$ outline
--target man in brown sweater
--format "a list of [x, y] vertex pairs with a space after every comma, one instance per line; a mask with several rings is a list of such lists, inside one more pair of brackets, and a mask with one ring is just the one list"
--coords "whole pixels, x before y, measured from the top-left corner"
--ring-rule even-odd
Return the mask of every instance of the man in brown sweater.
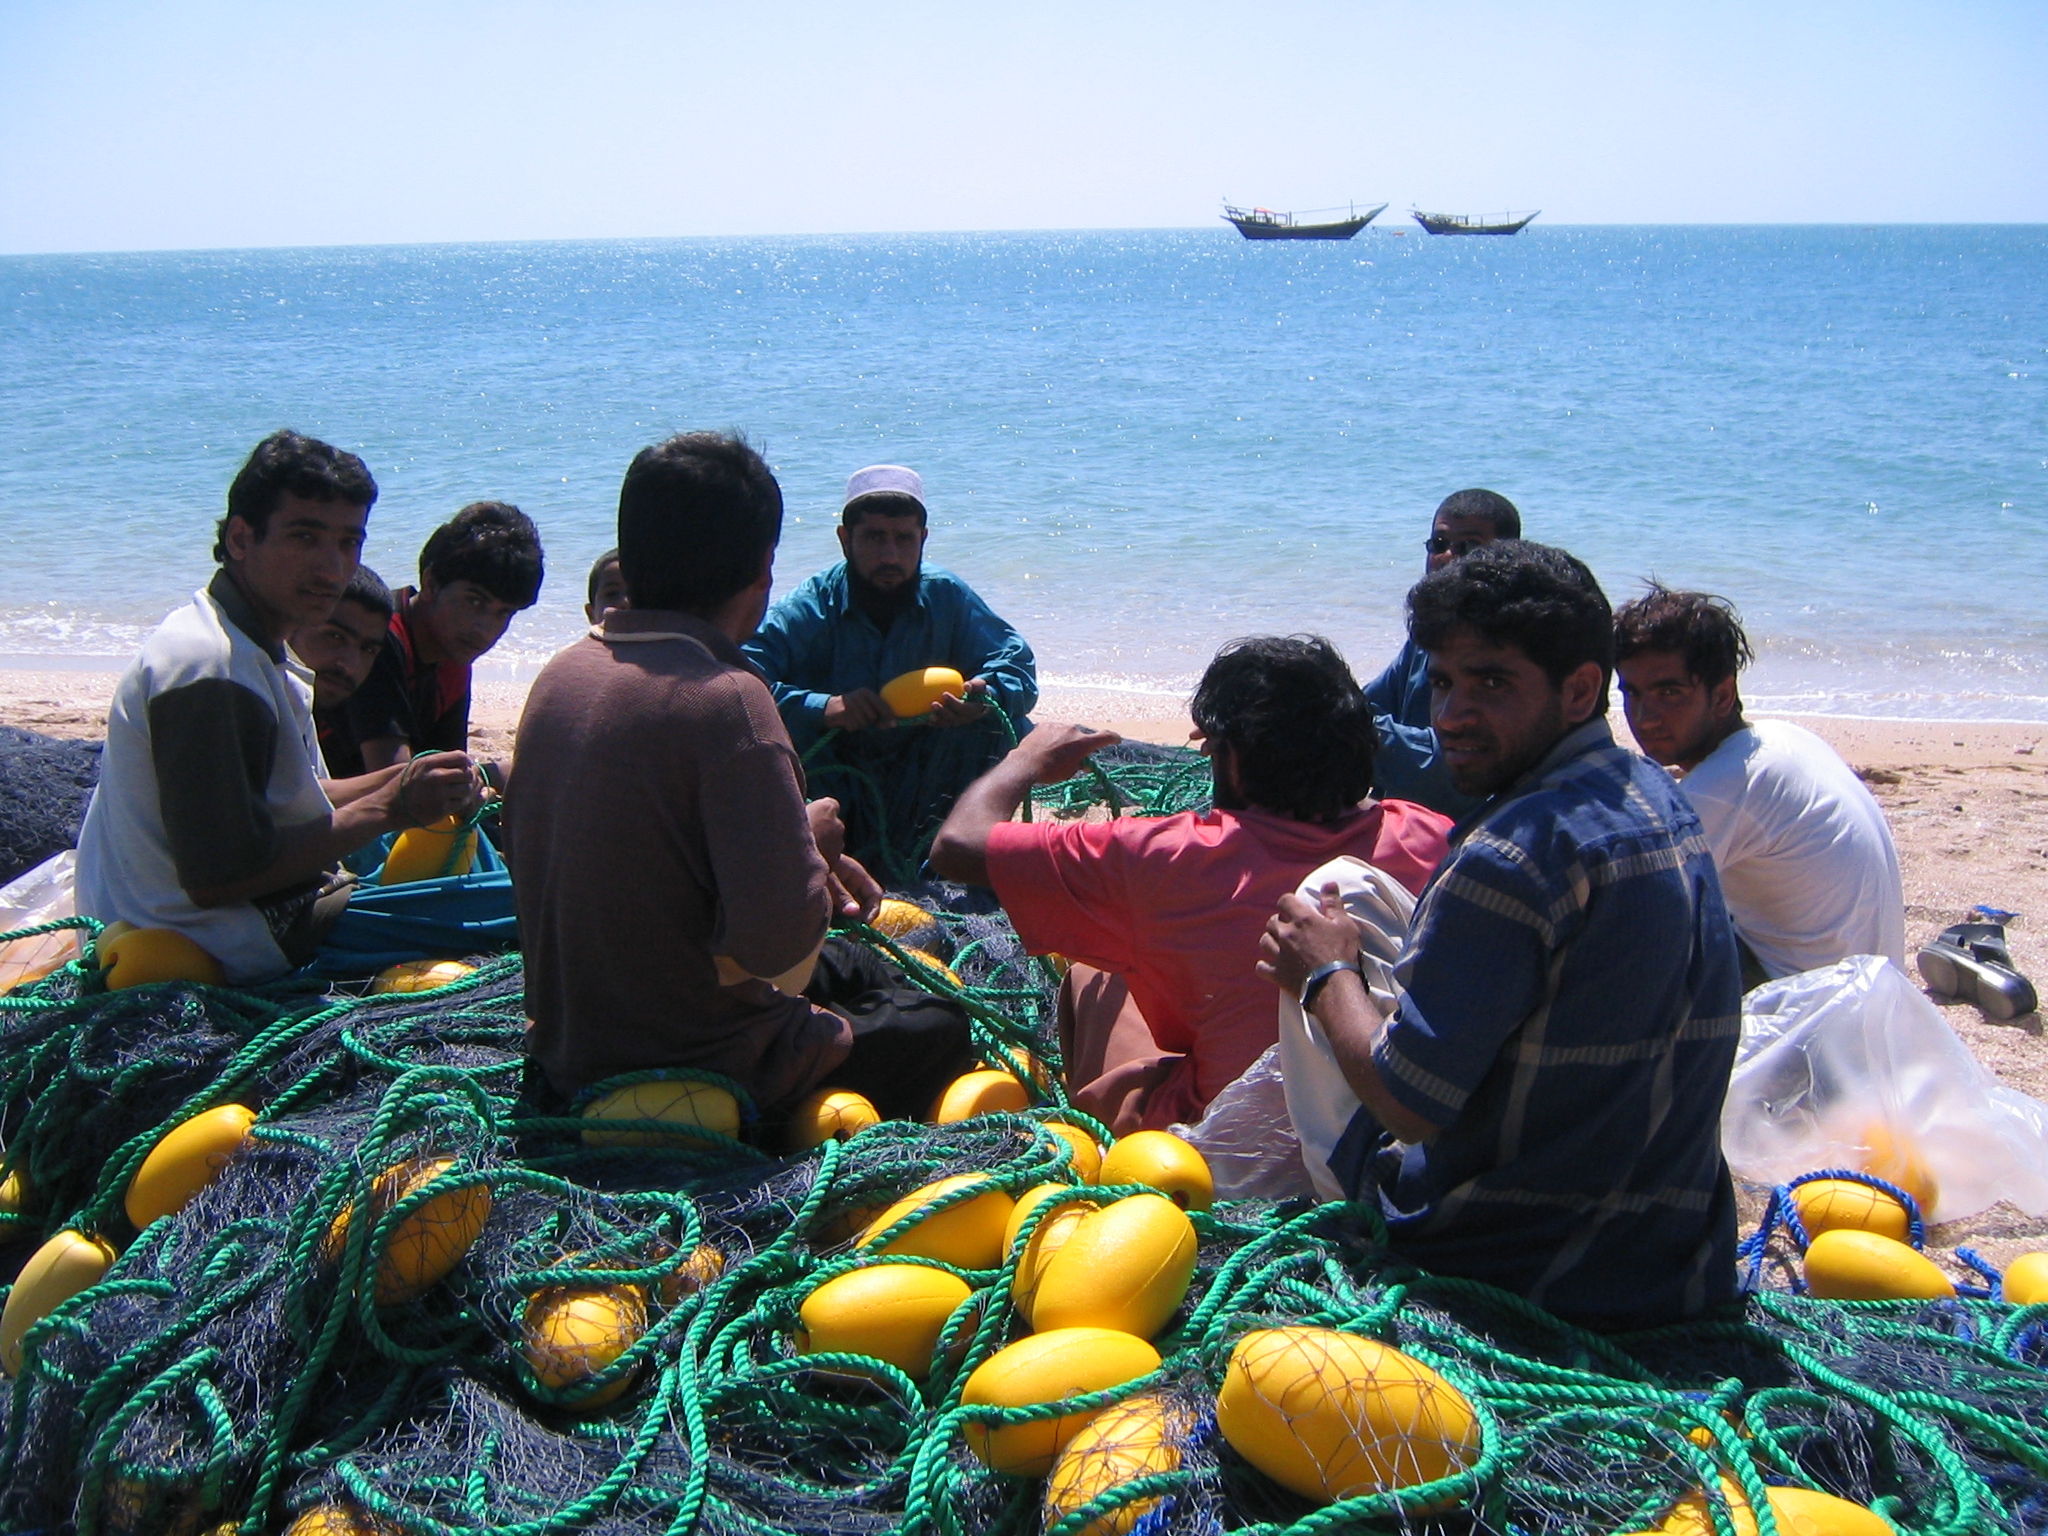
[[881, 893], [860, 865], [846, 857], [835, 801], [805, 802], [801, 769], [767, 686], [738, 649], [765, 613], [782, 515], [781, 492], [767, 466], [742, 440], [691, 433], [641, 451], [627, 472], [619, 505], [620, 564], [631, 600], [550, 661], [532, 687], [518, 731], [511, 802], [518, 822], [510, 858], [524, 950], [532, 1055], [553, 1093], [567, 1099], [610, 1075], [655, 1068], [706, 1069], [738, 1080], [770, 1118], [818, 1086], [856, 1086], [888, 1111], [919, 1113], [967, 1048], [963, 1021], [914, 1020], [906, 1040], [896, 1009], [834, 1012], [796, 996], [834, 918], [870, 915]]

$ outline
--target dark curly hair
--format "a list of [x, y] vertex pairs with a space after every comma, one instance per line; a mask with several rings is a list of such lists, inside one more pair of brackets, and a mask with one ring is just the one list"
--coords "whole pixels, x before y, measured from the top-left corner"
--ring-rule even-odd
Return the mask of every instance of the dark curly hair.
[[1615, 658], [1618, 663], [1642, 652], [1680, 652], [1690, 676], [1712, 688], [1753, 662], [1754, 654], [1736, 609], [1727, 599], [1707, 593], [1673, 590], [1652, 579], [1644, 595], [1624, 605], [1615, 613]]
[[266, 534], [269, 520], [287, 493], [317, 503], [341, 502], [366, 509], [374, 506], [379, 490], [361, 457], [288, 429], [280, 429], [259, 442], [231, 483], [227, 496], [227, 512], [217, 525], [213, 559], [225, 563], [227, 556], [225, 541], [228, 519], [240, 517], [260, 541]]
[[1529, 657], [1555, 685], [1588, 661], [1599, 664], [1603, 676], [1596, 713], [1608, 711], [1615, 645], [1614, 620], [1610, 605], [1587, 565], [1559, 548], [1520, 540], [1505, 540], [1485, 547], [1424, 578], [1408, 593], [1409, 636], [1424, 651], [1440, 648], [1458, 629], [1472, 629], [1494, 645], [1512, 645]]
[[1315, 635], [1246, 637], [1224, 645], [1205, 672], [1191, 702], [1191, 718], [1206, 739], [1229, 746], [1244, 798], [1252, 805], [1304, 822], [1329, 823], [1352, 811], [1371, 791], [1377, 735], [1372, 711], [1348, 665], [1332, 644]]
[[431, 534], [421, 552], [419, 566], [422, 582], [430, 575], [439, 587], [460, 580], [471, 581], [500, 601], [529, 609], [537, 600], [544, 576], [544, 558], [538, 531], [531, 519], [514, 505], [496, 501], [471, 502]]

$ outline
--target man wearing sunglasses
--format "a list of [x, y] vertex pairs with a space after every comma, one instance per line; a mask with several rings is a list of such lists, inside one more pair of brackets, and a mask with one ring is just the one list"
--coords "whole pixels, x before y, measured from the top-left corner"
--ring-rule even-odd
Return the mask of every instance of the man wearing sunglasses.
[[[1430, 719], [1431, 698], [1427, 655], [1411, 640], [1406, 641], [1394, 661], [1363, 691], [1376, 716], [1380, 740], [1376, 763], [1375, 794], [1415, 802], [1460, 821], [1482, 802], [1456, 788], [1442, 759]], [[1520, 512], [1510, 500], [1490, 490], [1474, 488], [1455, 492], [1438, 506], [1426, 544], [1426, 576], [1496, 541], [1521, 538]]]

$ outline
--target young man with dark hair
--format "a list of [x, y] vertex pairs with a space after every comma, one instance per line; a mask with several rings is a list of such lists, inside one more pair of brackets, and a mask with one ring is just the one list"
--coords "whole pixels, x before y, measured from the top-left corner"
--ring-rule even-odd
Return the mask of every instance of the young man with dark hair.
[[324, 782], [311, 712], [311, 675], [285, 649], [288, 635], [326, 620], [355, 574], [376, 486], [359, 457], [285, 430], [260, 442], [233, 482], [216, 536], [217, 575], [150, 636], [113, 697], [100, 778], [80, 833], [78, 909], [103, 920], [179, 931], [215, 958], [232, 984], [267, 981], [304, 962], [346, 903], [347, 889], [334, 874], [337, 861], [383, 834], [471, 808], [476, 790], [471, 762], [462, 753], [408, 774], [399, 768], [343, 782]]
[[1848, 955], [1875, 954], [1904, 967], [1905, 924], [1901, 876], [1895, 847], [1882, 810], [1855, 772], [1820, 737], [1787, 721], [1745, 721], [1736, 675], [1753, 654], [1736, 612], [1723, 598], [1651, 584], [1647, 593], [1615, 614], [1615, 646], [1624, 710], [1642, 752], [1681, 777], [1681, 789], [1700, 819], [1742, 950], [1745, 986], [1832, 964]]
[[290, 636], [289, 649], [313, 674], [313, 716], [327, 777], [339, 780], [359, 777], [367, 771], [342, 706], [363, 686], [385, 646], [394, 604], [389, 589], [372, 568], [360, 565], [325, 621], [300, 627]]
[[739, 648], [765, 612], [784, 505], [770, 468], [740, 439], [698, 432], [642, 450], [627, 472], [620, 496], [619, 551], [630, 606], [608, 610], [591, 633], [551, 659], [533, 685], [519, 726], [509, 808], [519, 821], [510, 856], [524, 957], [533, 1056], [549, 1092], [563, 1099], [617, 1073], [666, 1068], [709, 1070], [737, 1080], [770, 1118], [822, 1085], [853, 1087], [887, 1113], [922, 1115], [946, 1080], [972, 1062], [965, 1016], [944, 1010], [824, 1009], [799, 996], [834, 918], [871, 915], [880, 893], [858, 862], [846, 857], [835, 802], [805, 803], [803, 774], [766, 686]]
[[606, 612], [630, 605], [619, 560], [619, 549], [613, 548], [600, 555], [590, 569], [587, 580], [586, 618], [592, 626], [600, 624]]
[[1588, 568], [1561, 550], [1511, 540], [1483, 548], [1428, 576], [1409, 594], [1410, 635], [1428, 656], [1434, 723], [1459, 789], [1484, 800], [1420, 900], [1394, 970], [1390, 1013], [1362, 979], [1360, 932], [1332, 885], [1315, 900], [1284, 896], [1262, 944], [1261, 973], [1295, 996], [1323, 1034], [1360, 1107], [1327, 1162], [1351, 1197], [1379, 1203], [1397, 1254], [1434, 1273], [1486, 1280], [1586, 1326], [1629, 1329], [1693, 1316], [1735, 1294], [1735, 1198], [1718, 1142], [1721, 1107], [1740, 1029], [1738, 967], [1731, 928], [1698, 821], [1666, 774], [1613, 742], [1605, 717], [1614, 641], [1610, 607]]
[[405, 761], [423, 751], [466, 750], [473, 664], [502, 638], [513, 616], [538, 601], [545, 563], [536, 527], [522, 511], [504, 502], [471, 503], [431, 534], [420, 555], [420, 586], [396, 591], [387, 645], [371, 675], [347, 705], [349, 723], [366, 765], [373, 769]]
[[1029, 951], [1062, 953], [1074, 961], [1062, 991], [1063, 1047], [1076, 1102], [1119, 1132], [1198, 1120], [1211, 1099], [1276, 1042], [1273, 996], [1254, 972], [1260, 933], [1274, 902], [1324, 862], [1348, 854], [1378, 866], [1416, 892], [1444, 854], [1448, 820], [1407, 802], [1369, 800], [1375, 739], [1372, 717], [1342, 656], [1319, 637], [1249, 638], [1228, 644], [1210, 664], [1192, 701], [1192, 716], [1215, 775], [1215, 809], [1209, 813], [1098, 822], [1015, 822], [1010, 819], [1033, 785], [1072, 777], [1091, 753], [1119, 738], [1076, 726], [1043, 724], [959, 798], [933, 844], [930, 863], [943, 877], [993, 887]]
[[[921, 476], [902, 466], [879, 465], [860, 470], [848, 480], [838, 538], [845, 560], [815, 575], [776, 605], [746, 651], [769, 681], [794, 743], [822, 782], [844, 781], [849, 846], [864, 856], [883, 857], [883, 833], [892, 865], [910, 859], [962, 789], [1003, 754], [1010, 740], [987, 707], [998, 702], [1019, 735], [1029, 730], [1028, 712], [1038, 701], [1034, 658], [1025, 640], [956, 575], [922, 564], [929, 524]], [[878, 693], [894, 677], [929, 667], [951, 667], [966, 680], [963, 694], [939, 699], [923, 722], [899, 722]], [[876, 806], [861, 776], [880, 785], [881, 803]], [[811, 751], [828, 732], [834, 739], [817, 753]]]
[[[1406, 798], [1460, 819], [1477, 809], [1477, 802], [1457, 789], [1443, 760], [1430, 723], [1431, 698], [1425, 653], [1410, 637], [1383, 673], [1364, 689], [1366, 698], [1378, 715], [1381, 740], [1375, 787], [1380, 794]], [[1455, 492], [1439, 503], [1426, 544], [1426, 576], [1497, 540], [1521, 538], [1520, 512], [1510, 500], [1491, 490], [1474, 488]]]

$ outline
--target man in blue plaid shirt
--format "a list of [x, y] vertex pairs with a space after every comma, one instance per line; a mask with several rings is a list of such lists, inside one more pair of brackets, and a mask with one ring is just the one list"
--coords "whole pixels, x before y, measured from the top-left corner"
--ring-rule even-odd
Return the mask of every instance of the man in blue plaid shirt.
[[1739, 969], [1733, 933], [1699, 823], [1665, 771], [1614, 743], [1606, 719], [1614, 640], [1610, 607], [1588, 568], [1560, 549], [1505, 540], [1429, 576], [1409, 593], [1410, 636], [1428, 653], [1434, 725], [1458, 789], [1486, 800], [1453, 834], [1452, 852], [1422, 896], [1393, 975], [1400, 996], [1385, 1018], [1359, 973], [1359, 932], [1331, 886], [1317, 903], [1286, 896], [1263, 941], [1262, 973], [1302, 998], [1362, 1105], [1328, 1162], [1352, 1197], [1378, 1201], [1398, 1255], [1431, 1272], [1490, 1281], [1583, 1326], [1625, 1330], [1693, 1316], [1735, 1294], [1735, 1199], [1719, 1146], [1719, 1120], [1740, 1027]]

